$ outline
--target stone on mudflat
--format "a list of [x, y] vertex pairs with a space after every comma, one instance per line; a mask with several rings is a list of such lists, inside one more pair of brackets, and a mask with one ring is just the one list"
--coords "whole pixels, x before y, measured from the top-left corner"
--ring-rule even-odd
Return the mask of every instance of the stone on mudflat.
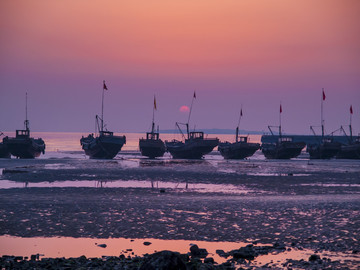
[[196, 257], [205, 258], [208, 254], [207, 250], [205, 249], [200, 248], [196, 245], [192, 245], [190, 248], [191, 255], [194, 257]]
[[309, 261], [315, 261], [320, 260], [320, 256], [316, 254], [313, 254], [309, 257]]
[[183, 262], [181, 258], [180, 253], [176, 252], [168, 251], [161, 251], [148, 256], [149, 257], [145, 258], [142, 264], [139, 269], [142, 270], [186, 270], [186, 266], [184, 262]]
[[214, 259], [211, 257], [207, 258], [205, 258], [204, 261], [204, 263], [208, 263], [213, 264], [215, 263]]

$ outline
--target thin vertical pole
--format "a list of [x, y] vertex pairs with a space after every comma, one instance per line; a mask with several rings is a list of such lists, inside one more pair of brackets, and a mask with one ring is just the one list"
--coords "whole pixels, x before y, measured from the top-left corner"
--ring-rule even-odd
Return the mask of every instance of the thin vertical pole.
[[350, 137], [352, 141], [352, 110], [350, 113], [350, 127], [349, 125], [350, 133]]
[[104, 90], [105, 81], [104, 79], [103, 84], [102, 99], [102, 107], [101, 122], [101, 131], [103, 131], [103, 129], [104, 123], [103, 125], [104, 119], [103, 121], [104, 117], [103, 119], [104, 104], [104, 94], [105, 88]]
[[29, 128], [28, 124], [29, 120], [28, 122], [27, 106], [27, 101], [28, 97], [27, 96], [27, 91], [26, 93], [26, 108], [25, 106], [26, 113], [25, 111], [26, 116], [25, 119], [26, 117], [25, 122], [25, 129], [28, 130]]
[[321, 123], [322, 133], [322, 137], [324, 137], [324, 127], [323, 112], [323, 108], [324, 92], [324, 88], [322, 88], [321, 101]]
[[283, 136], [282, 135], [281, 132], [281, 119], [282, 109], [282, 105], [280, 101], [279, 119], [279, 137]]
[[152, 128], [151, 132], [154, 133], [155, 131], [155, 130], [154, 115], [156, 98], [154, 94], [154, 100], [153, 109], [152, 124]]
[[189, 136], [189, 123], [191, 115], [193, 104], [195, 97], [196, 99], [195, 92], [194, 90], [194, 94], [192, 100], [189, 114], [187, 123], [186, 126], [187, 124], [187, 128], [188, 138]]

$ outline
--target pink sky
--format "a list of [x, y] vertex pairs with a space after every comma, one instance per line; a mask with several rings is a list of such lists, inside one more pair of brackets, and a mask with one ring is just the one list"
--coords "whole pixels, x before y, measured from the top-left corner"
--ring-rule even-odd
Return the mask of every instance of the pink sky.
[[241, 129], [265, 131], [267, 126], [278, 124], [278, 113], [280, 100], [283, 108], [283, 128], [285, 132], [309, 134], [309, 125], [318, 125], [320, 121], [320, 109], [321, 87], [325, 88], [327, 98], [324, 107], [326, 130], [330, 132], [349, 122], [349, 105], [353, 105], [354, 112], [353, 121], [355, 132], [360, 132], [360, 2], [356, 0], [306, 0], [302, 1], [282, 0], [232, 0], [216, 1], [206, 0], [186, 1], [182, 0], [166, 1], [45, 1], [14, 1], [6, 0], [0, 2], [0, 92], [0, 130], [12, 131], [23, 126], [25, 91], [29, 92], [29, 114], [32, 131], [93, 131], [94, 117], [101, 112], [101, 100], [102, 80], [106, 80], [109, 89], [105, 97], [105, 119], [110, 129], [116, 132], [149, 130], [152, 115], [153, 95], [156, 94], [158, 110], [156, 116], [160, 128], [173, 129], [176, 121], [185, 122], [188, 116], [178, 110], [182, 105], [190, 106], [193, 90], [197, 93], [191, 121], [198, 128], [235, 128], [241, 103], [244, 111]]

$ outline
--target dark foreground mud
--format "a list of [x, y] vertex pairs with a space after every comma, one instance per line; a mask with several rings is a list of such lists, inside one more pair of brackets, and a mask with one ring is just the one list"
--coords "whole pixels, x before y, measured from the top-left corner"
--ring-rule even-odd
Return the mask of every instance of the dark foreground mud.
[[[301, 260], [290, 256], [280, 262], [274, 262], [270, 265], [257, 266], [251, 263], [252, 259], [240, 257], [239, 252], [227, 253], [227, 261], [219, 265], [178, 254], [174, 258], [179, 256], [187, 269], [222, 269], [268, 267], [303, 269], [349, 268], [356, 269], [360, 263], [359, 253], [360, 225], [360, 163], [331, 161], [312, 163], [303, 161], [295, 162], [239, 162], [205, 161], [195, 162], [123, 160], [104, 162], [100, 161], [42, 160], [27, 165], [20, 161], [3, 164], [2, 182], [22, 183], [23, 188], [0, 188], [0, 221], [1, 235], [24, 237], [152, 238], [172, 240], [176, 239], [214, 241], [243, 242], [273, 247], [268, 253], [307, 249], [314, 253], [314, 257]], [[147, 260], [153, 257], [149, 255], [137, 257], [109, 257], [94, 259], [81, 258], [73, 259], [49, 259], [22, 261], [13, 257], [1, 258], [2, 266], [30, 267], [45, 268], [52, 264], [65, 268], [71, 266], [93, 268], [141, 269]], [[98, 184], [87, 187], [30, 187], [35, 183], [70, 181], [87, 180]], [[148, 187], [111, 187], [110, 182], [119, 180], [124, 181], [150, 181]], [[215, 185], [220, 189], [200, 191], [192, 187], [196, 184]], [[322, 256], [324, 252], [338, 253], [340, 260]], [[172, 185], [161, 186], [165, 182]], [[244, 192], [231, 192], [235, 190]]]

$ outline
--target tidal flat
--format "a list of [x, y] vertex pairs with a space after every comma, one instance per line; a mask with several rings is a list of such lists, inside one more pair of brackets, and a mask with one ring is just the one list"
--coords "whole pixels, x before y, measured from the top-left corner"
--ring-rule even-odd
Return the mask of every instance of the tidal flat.
[[[122, 155], [113, 160], [105, 161], [71, 158], [68, 154], [61, 158], [29, 160], [1, 160], [0, 201], [1, 255], [28, 256], [35, 254], [43, 255], [32, 263], [41, 262], [41, 258], [72, 257], [98, 257], [104, 264], [108, 260], [106, 256], [115, 256], [119, 268], [132, 264], [140, 267], [151, 254], [165, 249], [189, 255], [188, 262], [185, 256], [181, 257], [187, 268], [206, 264], [212, 267], [223, 267], [251, 269], [265, 267], [312, 269], [322, 269], [328, 267], [338, 269], [357, 269], [360, 264], [360, 167], [359, 161], [342, 161], [336, 160], [316, 161], [301, 159], [286, 161], [249, 160], [243, 161], [225, 161], [214, 155], [199, 161], [163, 159], [155, 160], [143, 159], [134, 154]], [[36, 246], [36, 239], [48, 239], [47, 245], [57, 245], [56, 239], [78, 239], [78, 252], [64, 254], [59, 243], [58, 255], [46, 251], [46, 247]], [[195, 263], [189, 248], [195, 243], [209, 252], [205, 259], [200, 257]], [[29, 239], [35, 240], [30, 250], [22, 252], [20, 247], [11, 248], [13, 242], [19, 245]], [[246, 248], [256, 256], [249, 258], [239, 257], [239, 249]], [[106, 248], [97, 247], [95, 243], [106, 244]], [[144, 249], [143, 242], [151, 242], [149, 246]], [[100, 253], [88, 252], [95, 247]], [[124, 255], [127, 262], [120, 259], [119, 255]], [[143, 248], [134, 247], [134, 242]], [[210, 257], [215, 259], [215, 264], [211, 262]]]

